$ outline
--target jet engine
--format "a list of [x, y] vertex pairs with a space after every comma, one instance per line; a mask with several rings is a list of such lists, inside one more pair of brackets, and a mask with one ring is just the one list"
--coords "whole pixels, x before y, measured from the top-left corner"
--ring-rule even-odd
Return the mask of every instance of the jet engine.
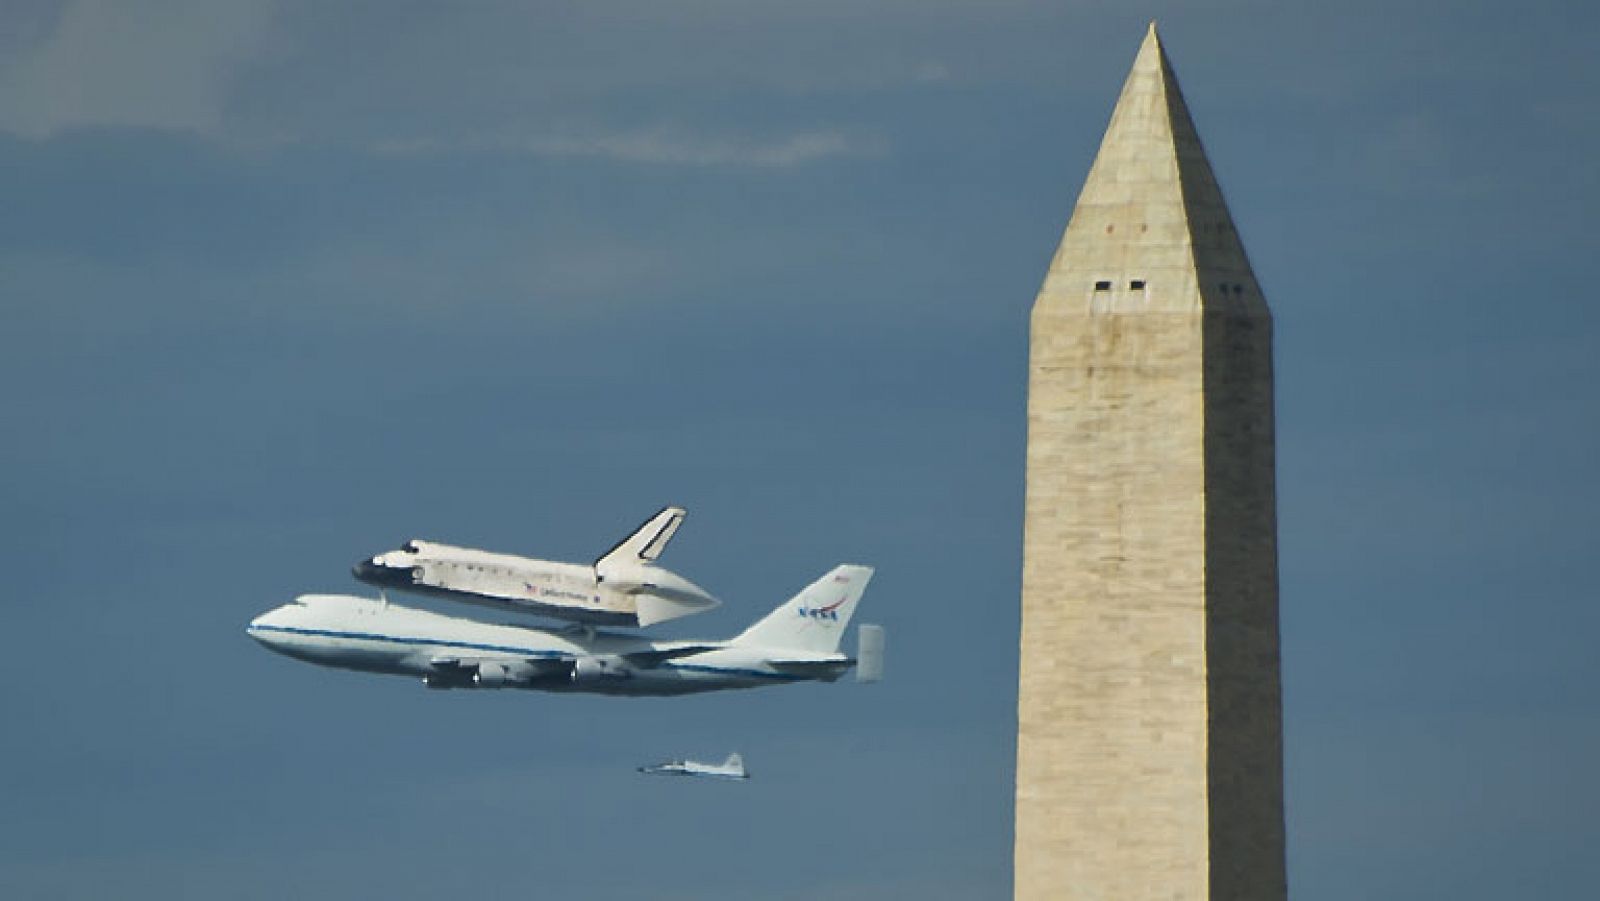
[[501, 688], [513, 681], [512, 674], [508, 666], [498, 663], [487, 662], [478, 664], [476, 672], [472, 675], [472, 685], [477, 688]]
[[589, 656], [576, 659], [573, 663], [570, 679], [574, 683], [589, 683], [630, 678], [633, 670], [617, 656]]

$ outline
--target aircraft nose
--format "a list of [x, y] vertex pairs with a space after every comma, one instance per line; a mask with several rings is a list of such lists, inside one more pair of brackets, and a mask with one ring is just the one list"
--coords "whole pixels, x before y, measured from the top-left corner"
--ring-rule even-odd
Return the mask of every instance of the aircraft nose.
[[369, 558], [363, 558], [352, 567], [352, 573], [355, 578], [362, 581], [374, 580], [382, 575], [382, 568], [376, 564]]
[[250, 621], [245, 630], [248, 636], [259, 643], [272, 648], [279, 639], [279, 632], [274, 628], [282, 623], [282, 618], [278, 615], [283, 608], [279, 608], [262, 613]]
[[249, 637], [261, 643], [266, 643], [263, 626], [266, 618], [266, 613], [251, 620], [247, 626], [245, 631]]

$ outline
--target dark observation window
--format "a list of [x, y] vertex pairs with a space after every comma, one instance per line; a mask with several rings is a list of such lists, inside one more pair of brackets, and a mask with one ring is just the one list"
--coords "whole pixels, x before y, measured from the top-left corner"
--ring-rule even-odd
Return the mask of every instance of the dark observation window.
[[1111, 290], [1112, 285], [1111, 281], [1096, 281], [1094, 284], [1094, 291], [1107, 291]]
[[1133, 290], [1144, 290], [1146, 286], [1146, 281], [1141, 279], [1130, 280], [1130, 288]]

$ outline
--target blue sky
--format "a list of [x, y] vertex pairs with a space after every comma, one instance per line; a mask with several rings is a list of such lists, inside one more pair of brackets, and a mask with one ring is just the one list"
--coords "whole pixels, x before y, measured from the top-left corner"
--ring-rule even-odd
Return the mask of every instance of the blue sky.
[[[607, 898], [1008, 898], [1027, 313], [1148, 19], [1156, 19], [1277, 321], [1281, 548], [1290, 883], [1297, 899], [1573, 897], [1593, 892], [1597, 781], [1595, 513], [1600, 506], [1600, 317], [1594, 301], [1600, 206], [1600, 12], [1587, 3], [1038, 3], [333, 4], [234, 0], [131, 4], [11, 2], [0, 35], [0, 547], [7, 570], [0, 703], [0, 894], [18, 897], [249, 898], [531, 893]], [[667, 628], [669, 635], [729, 635], [842, 559], [880, 568], [861, 615], [890, 629], [889, 681], [662, 700], [426, 692], [412, 682], [315, 670], [259, 651], [241, 632], [249, 617], [304, 590], [355, 590], [350, 563], [411, 536], [585, 560], [665, 502], [691, 509], [667, 562], [727, 600], [722, 610]], [[641, 761], [738, 748], [758, 777], [745, 785], [688, 785], [634, 775]]]

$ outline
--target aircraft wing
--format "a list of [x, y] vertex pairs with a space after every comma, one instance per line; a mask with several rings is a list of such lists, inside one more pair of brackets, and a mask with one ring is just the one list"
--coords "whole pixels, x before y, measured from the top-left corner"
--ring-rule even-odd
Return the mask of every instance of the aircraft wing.
[[644, 668], [654, 667], [664, 662], [681, 657], [694, 655], [717, 649], [721, 645], [703, 644], [687, 644], [670, 648], [628, 653], [621, 655], [622, 659], [635, 667]]
[[453, 671], [465, 674], [477, 671], [481, 664], [490, 663], [503, 665], [510, 661], [516, 663], [519, 670], [532, 678], [567, 675], [571, 672], [573, 664], [572, 659], [539, 657], [535, 658], [508, 659], [503, 657], [487, 658], [449, 656], [437, 656], [429, 660], [430, 665], [443, 671]]

